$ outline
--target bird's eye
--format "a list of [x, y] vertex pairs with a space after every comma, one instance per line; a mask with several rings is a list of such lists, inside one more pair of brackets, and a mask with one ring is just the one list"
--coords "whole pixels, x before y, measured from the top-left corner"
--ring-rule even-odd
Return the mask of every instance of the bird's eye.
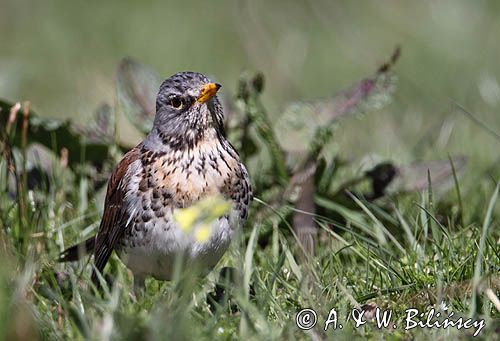
[[170, 106], [174, 107], [174, 108], [179, 110], [183, 108], [184, 106], [184, 102], [181, 98], [177, 97], [174, 97], [170, 99], [169, 104]]

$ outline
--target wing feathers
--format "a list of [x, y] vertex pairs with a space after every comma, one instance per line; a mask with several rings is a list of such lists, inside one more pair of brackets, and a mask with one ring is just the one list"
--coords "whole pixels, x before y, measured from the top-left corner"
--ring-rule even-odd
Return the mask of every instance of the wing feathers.
[[95, 236], [92, 236], [85, 241], [78, 244], [70, 247], [59, 254], [58, 262], [69, 262], [76, 261], [80, 259], [84, 256], [94, 251], [95, 243]]
[[[111, 254], [115, 247], [117, 242], [124, 232], [125, 223], [128, 219], [123, 203], [127, 188], [127, 183], [130, 179], [129, 168], [132, 163], [140, 158], [140, 150], [136, 147], [128, 152], [116, 167], [109, 180], [105, 202], [105, 207], [103, 216], [96, 239], [94, 253], [94, 260], [96, 269], [100, 272], [102, 272]], [[96, 283], [98, 278], [94, 272], [91, 279]]]

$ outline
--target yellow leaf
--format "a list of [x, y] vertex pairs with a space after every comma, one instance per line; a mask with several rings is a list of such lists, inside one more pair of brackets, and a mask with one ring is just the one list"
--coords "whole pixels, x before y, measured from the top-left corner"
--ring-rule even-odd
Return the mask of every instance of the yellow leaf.
[[195, 235], [195, 238], [201, 242], [208, 240], [210, 233], [212, 223], [226, 213], [232, 205], [220, 195], [217, 196], [212, 196], [204, 198], [197, 203], [189, 207], [175, 210], [173, 216], [178, 225], [184, 232], [188, 233], [193, 231]]
[[201, 243], [208, 241], [208, 240], [210, 236], [211, 229], [211, 225], [209, 224], [204, 224], [197, 228], [194, 234], [197, 241]]
[[196, 221], [199, 219], [200, 213], [198, 209], [195, 206], [187, 208], [175, 210], [173, 215], [180, 228], [185, 232], [189, 232], [194, 226]]

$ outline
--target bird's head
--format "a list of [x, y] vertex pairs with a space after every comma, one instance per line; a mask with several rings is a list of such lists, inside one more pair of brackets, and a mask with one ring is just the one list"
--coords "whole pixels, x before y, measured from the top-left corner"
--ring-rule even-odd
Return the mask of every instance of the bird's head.
[[193, 146], [208, 133], [214, 133], [218, 136], [224, 136], [223, 119], [223, 109], [216, 95], [221, 85], [212, 82], [202, 74], [194, 72], [179, 72], [168, 78], [161, 84], [156, 101], [156, 113], [152, 133], [158, 135], [163, 144], [175, 149]]

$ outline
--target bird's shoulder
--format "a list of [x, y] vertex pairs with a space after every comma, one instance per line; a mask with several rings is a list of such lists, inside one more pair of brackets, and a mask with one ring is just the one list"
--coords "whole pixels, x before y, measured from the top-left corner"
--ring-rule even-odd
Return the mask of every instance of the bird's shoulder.
[[[131, 166], [137, 161], [141, 160], [141, 150], [139, 146], [137, 146], [126, 153], [117, 165], [113, 171], [108, 182], [106, 197], [106, 201], [110, 200], [118, 195], [123, 195], [126, 190], [126, 183], [127, 179], [133, 175], [131, 171]], [[115, 199], [123, 199], [118, 197]]]

